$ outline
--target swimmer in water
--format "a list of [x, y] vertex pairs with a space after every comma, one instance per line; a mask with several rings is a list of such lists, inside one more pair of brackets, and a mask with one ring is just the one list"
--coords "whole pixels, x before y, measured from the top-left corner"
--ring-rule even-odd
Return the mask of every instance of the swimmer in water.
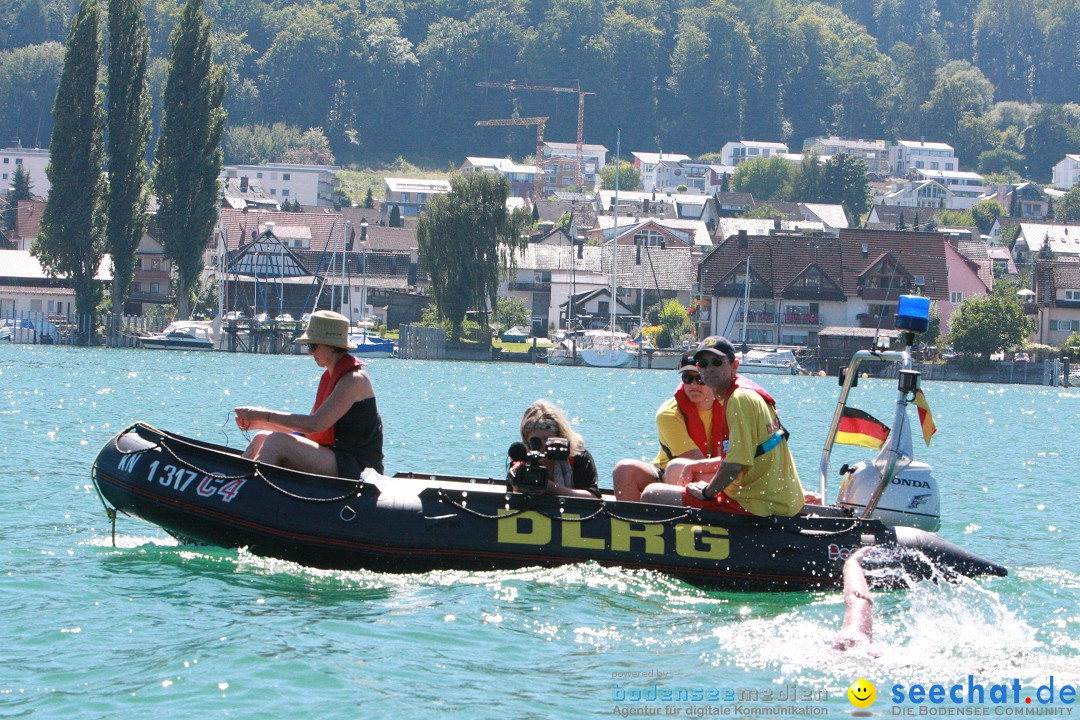
[[854, 551], [845, 562], [843, 569], [843, 584], [845, 607], [845, 614], [841, 630], [833, 644], [834, 649], [844, 651], [856, 648], [865, 648], [870, 655], [877, 657], [881, 654], [873, 645], [873, 622], [872, 618], [873, 602], [860, 560], [874, 548], [867, 546]]

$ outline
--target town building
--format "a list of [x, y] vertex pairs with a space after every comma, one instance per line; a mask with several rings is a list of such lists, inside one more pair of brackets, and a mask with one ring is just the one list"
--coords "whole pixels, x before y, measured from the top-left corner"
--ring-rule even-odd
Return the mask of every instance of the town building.
[[1075, 258], [1049, 260], [1036, 260], [1034, 266], [1034, 295], [1025, 306], [1025, 310], [1036, 317], [1037, 329], [1031, 338], [1034, 342], [1061, 347], [1071, 334], [1080, 332], [1080, 262]]
[[960, 169], [953, 147], [945, 143], [941, 143], [907, 140], [899, 140], [891, 143], [889, 147], [889, 164], [892, 175], [905, 176], [912, 170], [919, 169], [954, 171]]
[[428, 202], [433, 196], [449, 192], [451, 188], [449, 181], [443, 180], [414, 179], [408, 178], [389, 178], [385, 178], [384, 195], [380, 212], [380, 222], [386, 225], [394, 207], [398, 208], [399, 213], [402, 218], [415, 218], [426, 209]]
[[36, 196], [47, 197], [51, 185], [46, 174], [46, 169], [50, 161], [50, 153], [48, 149], [34, 148], [24, 148], [16, 141], [12, 147], [0, 149], [0, 191], [5, 192], [12, 186], [16, 169], [21, 166], [30, 178], [31, 193]]
[[803, 154], [817, 153], [822, 159], [826, 160], [840, 154], [847, 154], [862, 160], [867, 164], [867, 174], [887, 175], [890, 171], [889, 149], [887, 143], [883, 140], [850, 139], [832, 136], [824, 137], [807, 138], [803, 144]]
[[536, 166], [515, 164], [512, 160], [503, 158], [489, 158], [468, 156], [458, 170], [465, 173], [474, 172], [489, 172], [503, 176], [509, 181], [511, 188], [511, 196], [521, 198], [533, 198], [535, 188]]
[[[578, 167], [578, 149], [575, 143], [544, 142], [543, 147], [544, 191], [545, 197], [551, 192], [577, 186], [576, 180]], [[588, 190], [597, 187], [600, 182], [600, 173], [606, 164], [608, 150], [604, 145], [583, 144], [581, 148], [581, 188]]]
[[965, 210], [981, 200], [987, 191], [985, 177], [975, 172], [948, 170], [926, 169], [919, 168], [911, 171], [915, 182], [926, 181], [933, 181], [945, 187], [950, 192], [945, 208], [955, 210]]
[[633, 165], [639, 174], [643, 191], [650, 192], [657, 188], [657, 168], [660, 162], [666, 160], [678, 162], [692, 159], [687, 155], [681, 154], [661, 153], [632, 152]]
[[1067, 154], [1064, 158], [1053, 166], [1052, 171], [1052, 185], [1058, 188], [1066, 190], [1070, 189], [1080, 181], [1080, 154]]
[[1045, 245], [1057, 259], [1064, 256], [1080, 258], [1080, 224], [1037, 223], [1021, 222], [1019, 231], [1012, 246], [1012, 256], [1018, 265], [1028, 264], [1034, 261], [1035, 257]]
[[279, 203], [287, 201], [313, 206], [334, 206], [340, 204], [339, 196], [339, 181], [336, 173], [341, 169], [336, 166], [269, 163], [260, 165], [226, 165], [219, 179], [224, 180], [231, 178], [248, 178], [248, 182], [257, 184], [262, 191]]
[[761, 157], [769, 157], [775, 155], [785, 155], [789, 153], [789, 148], [785, 143], [767, 142], [748, 140], [726, 142], [721, 151], [721, 165], [734, 167], [744, 161]]
[[[990, 289], [980, 277], [980, 266], [964, 257], [939, 233], [841, 229], [838, 236], [764, 235], [739, 234], [725, 239], [703, 258], [699, 266], [701, 306], [697, 315], [698, 335], [723, 334], [740, 338], [745, 312], [748, 343], [816, 346], [818, 333], [825, 327], [890, 327], [901, 294], [919, 293], [937, 302], [944, 329], [955, 307], [967, 297], [987, 293]], [[744, 309], [742, 301], [748, 284], [750, 301]]]

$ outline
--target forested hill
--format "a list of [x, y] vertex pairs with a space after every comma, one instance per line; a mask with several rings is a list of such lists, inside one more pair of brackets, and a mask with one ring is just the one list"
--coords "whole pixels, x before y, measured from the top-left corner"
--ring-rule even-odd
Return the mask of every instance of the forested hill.
[[[953, 143], [966, 166], [976, 167], [980, 153], [994, 150], [993, 163], [1030, 164], [1030, 177], [1047, 180], [1050, 166], [1066, 152], [1080, 152], [1080, 106], [1080, 69], [1080, 0], [838, 0], [811, 3], [789, 0], [312, 0], [204, 0], [214, 24], [217, 60], [231, 69], [227, 105], [230, 126], [283, 122], [301, 128], [322, 127], [340, 163], [403, 154], [457, 163], [465, 154], [524, 156], [535, 146], [535, 128], [476, 128], [474, 120], [519, 116], [550, 116], [546, 139], [571, 143], [576, 135], [577, 95], [479, 88], [479, 80], [569, 87], [577, 80], [586, 92], [585, 141], [614, 147], [616, 127], [622, 127], [623, 150], [706, 153], [733, 139], [787, 140], [795, 151], [806, 137], [825, 134], [870, 138], [925, 138]], [[76, 4], [73, 0], [7, 0], [0, 9], [0, 139], [20, 137], [25, 145], [47, 144], [51, 129], [50, 112], [62, 57], [62, 45]], [[146, 0], [146, 14], [153, 40], [155, 93], [163, 80], [168, 37], [180, 13], [177, 0]]]

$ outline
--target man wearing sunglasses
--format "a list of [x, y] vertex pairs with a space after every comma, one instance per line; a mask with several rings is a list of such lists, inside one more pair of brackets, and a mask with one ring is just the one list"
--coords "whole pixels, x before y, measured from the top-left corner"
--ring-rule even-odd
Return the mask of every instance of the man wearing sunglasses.
[[666, 470], [667, 484], [654, 484], [645, 489], [641, 501], [684, 505], [719, 511], [760, 516], [793, 516], [801, 510], [804, 500], [804, 492], [787, 443], [787, 432], [781, 424], [775, 409], [775, 401], [766, 391], [737, 373], [739, 363], [733, 345], [723, 336], [710, 336], [693, 349], [693, 357], [702, 379], [711, 389], [720, 404], [718, 428], [714, 430], [720, 445], [719, 457], [673, 461]]
[[719, 406], [710, 387], [705, 384], [691, 353], [685, 353], [680, 360], [678, 369], [681, 382], [674, 395], [663, 403], [656, 413], [656, 419], [660, 448], [651, 464], [635, 459], [619, 460], [612, 475], [616, 498], [620, 500], [639, 501], [645, 487], [655, 483], [676, 482], [681, 476], [682, 466], [676, 462], [719, 457], [719, 434], [717, 427]]

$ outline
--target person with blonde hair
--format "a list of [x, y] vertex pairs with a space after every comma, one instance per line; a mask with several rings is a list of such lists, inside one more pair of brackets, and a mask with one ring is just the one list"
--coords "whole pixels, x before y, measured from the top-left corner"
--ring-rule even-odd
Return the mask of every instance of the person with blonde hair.
[[561, 438], [567, 442], [567, 457], [563, 459], [546, 457], [538, 462], [547, 470], [547, 484], [541, 488], [519, 485], [516, 481], [518, 474], [527, 463], [515, 459], [508, 472], [508, 479], [514, 491], [538, 494], [600, 498], [595, 462], [585, 446], [582, 436], [574, 430], [564, 413], [551, 402], [542, 399], [536, 401], [526, 409], [520, 424], [520, 435], [525, 446], [535, 452], [543, 452], [549, 438]]
[[245, 406], [235, 408], [236, 423], [240, 429], [263, 431], [253, 437], [243, 457], [307, 472], [357, 479], [365, 467], [383, 473], [383, 428], [370, 378], [362, 368], [364, 364], [347, 352], [355, 347], [348, 338], [349, 322], [345, 316], [331, 311], [318, 311], [312, 314], [307, 329], [296, 341], [307, 346], [308, 352], [319, 367], [324, 368], [311, 413], [292, 413]]

